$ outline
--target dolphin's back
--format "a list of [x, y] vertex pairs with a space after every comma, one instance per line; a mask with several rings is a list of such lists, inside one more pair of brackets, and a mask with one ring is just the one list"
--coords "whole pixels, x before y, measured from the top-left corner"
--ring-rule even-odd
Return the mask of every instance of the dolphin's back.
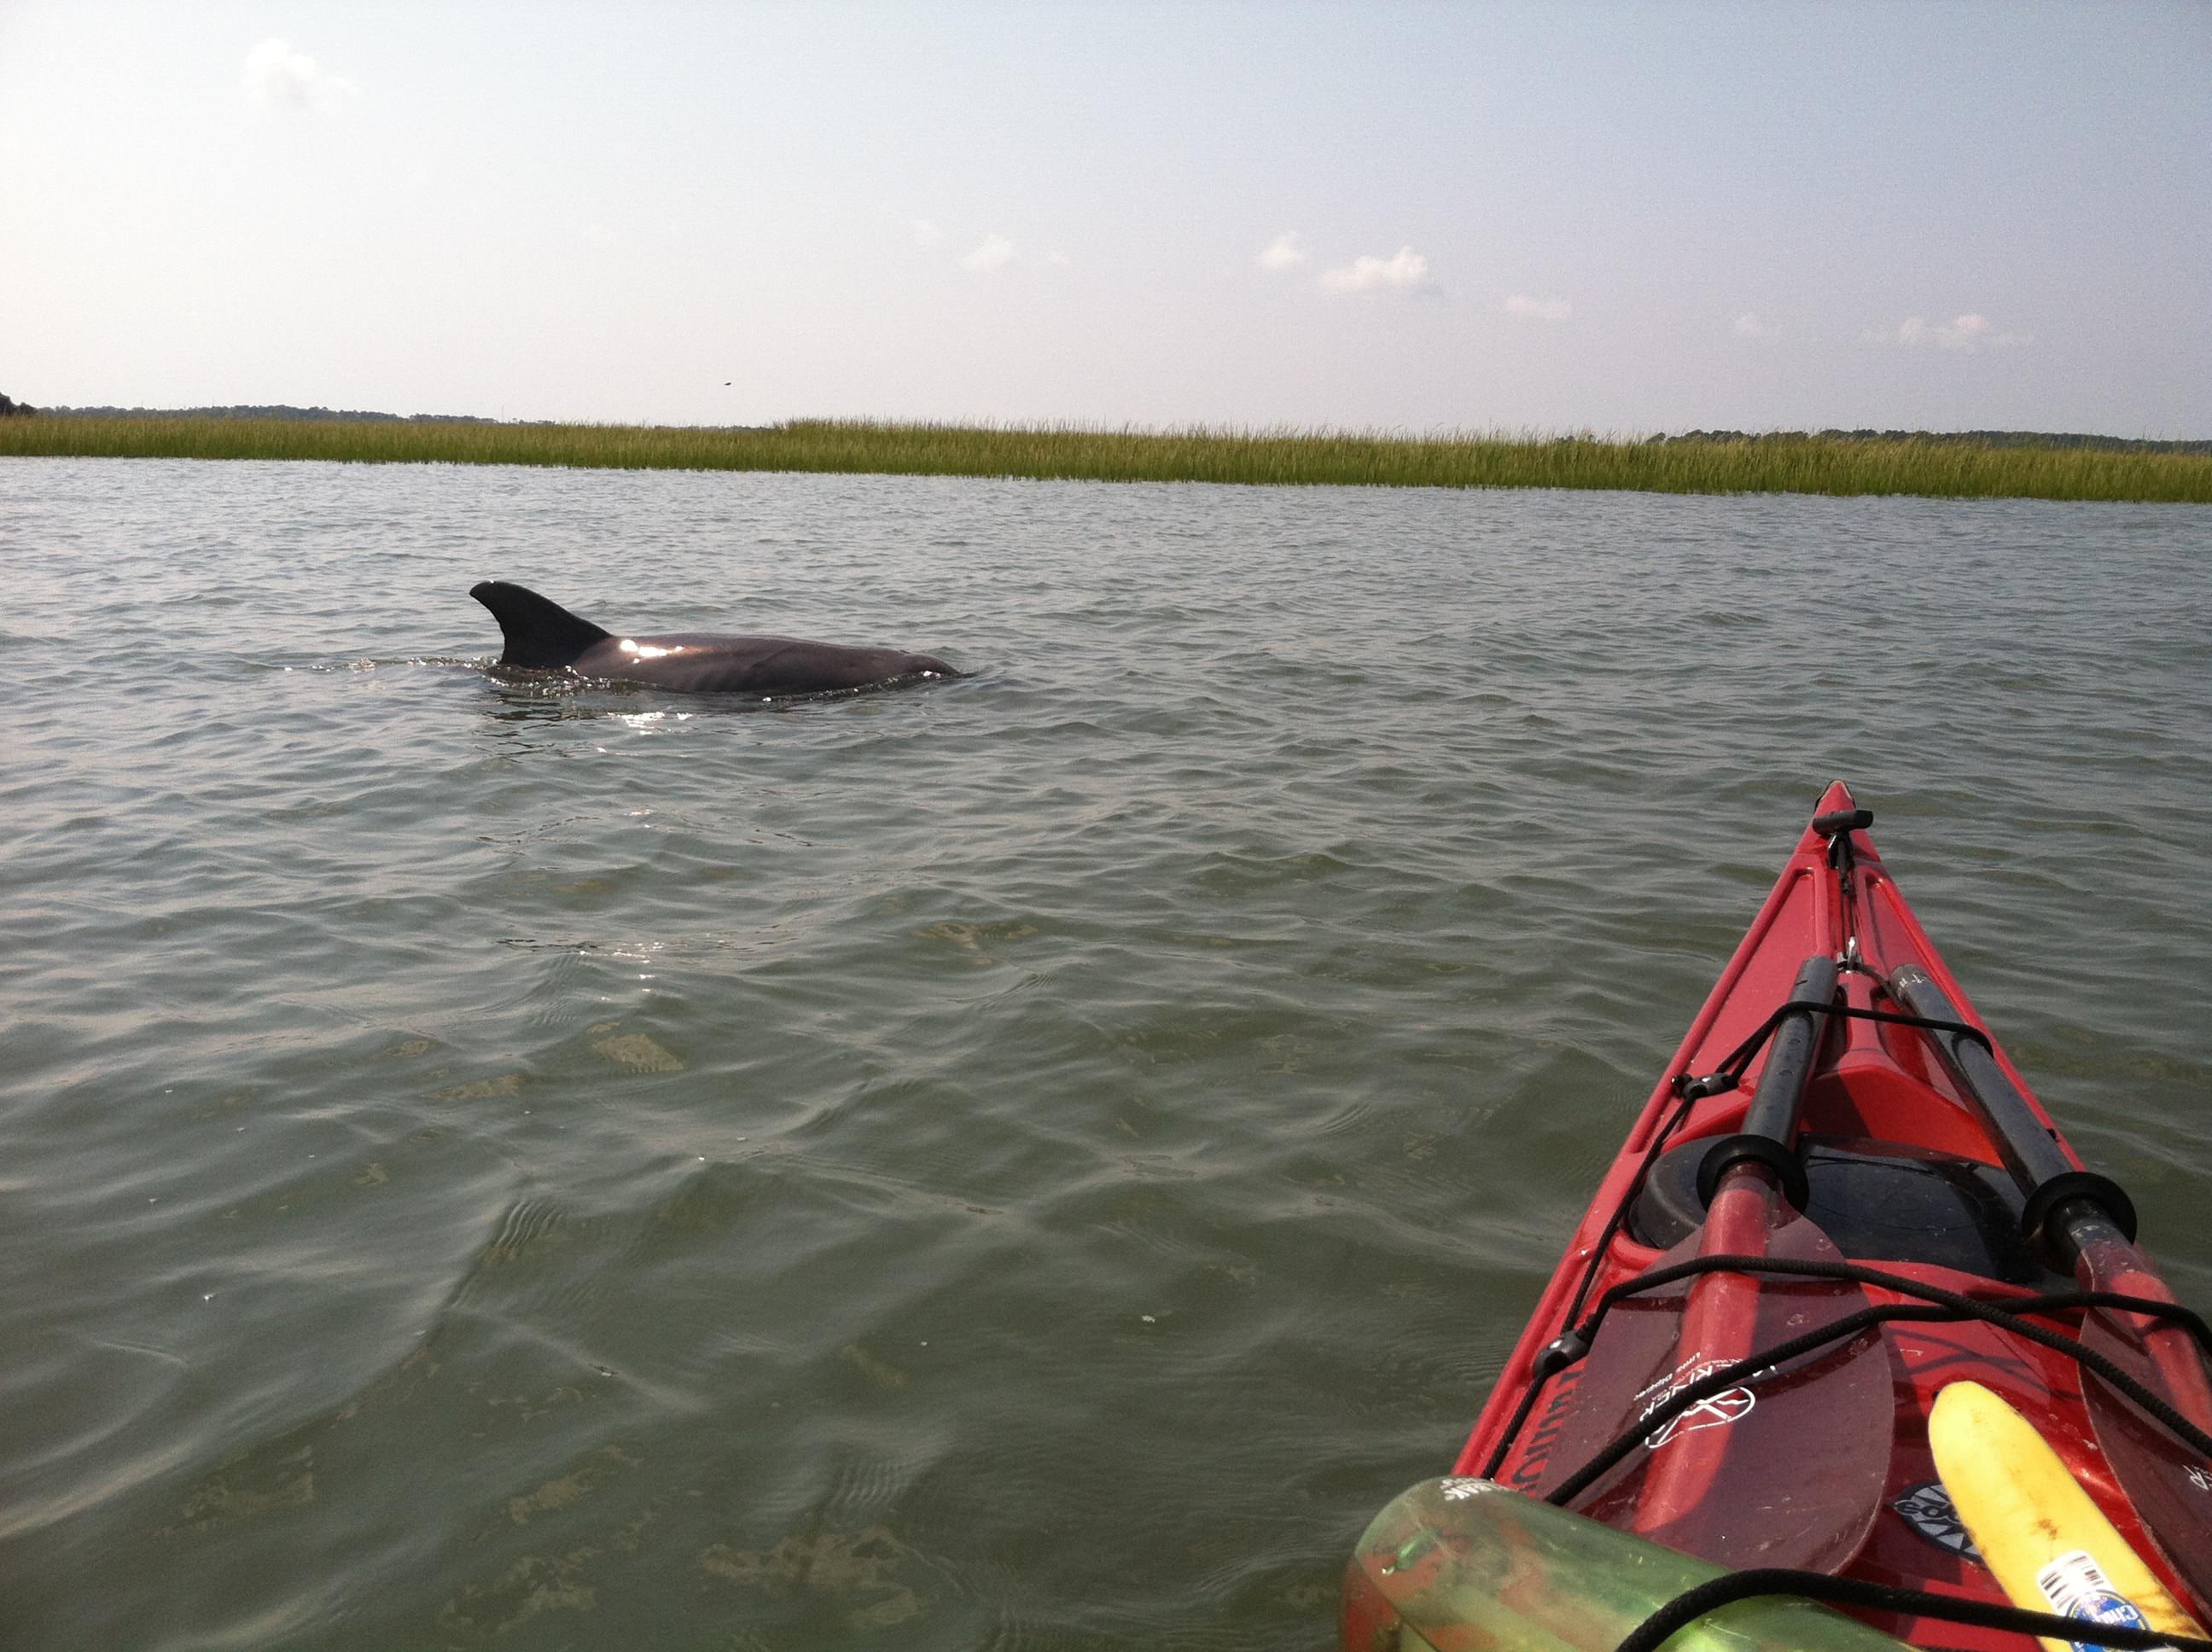
[[896, 682], [910, 677], [957, 677], [963, 674], [938, 658], [890, 648], [837, 645], [781, 636], [680, 634], [666, 635], [610, 637], [585, 651], [569, 668], [580, 676], [636, 682], [684, 691], [747, 693], [771, 696], [837, 691]]
[[770, 635], [680, 635], [617, 636], [530, 590], [503, 581], [485, 581], [471, 588], [471, 595], [489, 610], [501, 628], [506, 645], [500, 665], [569, 671], [580, 677], [639, 683], [681, 691], [747, 693], [772, 696], [831, 692], [919, 678], [956, 677], [965, 675], [939, 658], [896, 649], [847, 646]]

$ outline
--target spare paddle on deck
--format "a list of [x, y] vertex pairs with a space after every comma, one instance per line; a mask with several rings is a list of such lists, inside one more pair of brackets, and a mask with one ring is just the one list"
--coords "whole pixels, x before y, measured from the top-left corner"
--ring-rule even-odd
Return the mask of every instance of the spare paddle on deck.
[[[2135, 1212], [2124, 1192], [2107, 1178], [2074, 1166], [1986, 1047], [1960, 1034], [1930, 1029], [1929, 1035], [1957, 1088], [1998, 1145], [2007, 1169], [2027, 1200], [2021, 1221], [2030, 1240], [2087, 1288], [2171, 1303], [2172, 1295], [2134, 1248]], [[2083, 1386], [2100, 1446], [2156, 1543], [2203, 1606], [2212, 1609], [2212, 1463], [2193, 1461], [2183, 1445], [2085, 1369]], [[2081, 1341], [2146, 1385], [2199, 1429], [2212, 1432], [2212, 1385], [2195, 1341], [2179, 1326], [2107, 1309], [2085, 1311]], [[1908, 963], [1892, 971], [1887, 983], [1891, 997], [1916, 1016], [1955, 1023], [1961, 1019], [1947, 993], [1926, 970]]]
[[[1583, 1513], [1729, 1567], [1839, 1568], [1857, 1550], [1881, 1506], [1895, 1424], [1889, 1371], [1875, 1332], [1760, 1374], [1661, 1424], [1576, 1503]], [[1548, 1482], [1555, 1485], [1687, 1386], [1728, 1365], [1868, 1307], [1864, 1289], [1848, 1281], [1713, 1272], [1616, 1303], [1600, 1333], [1601, 1356], [1588, 1361]], [[1804, 1169], [1791, 1145], [1838, 981], [1836, 962], [1821, 953], [1802, 965], [1789, 1000], [1803, 1010], [1779, 1017], [1742, 1129], [1709, 1148], [1698, 1178], [1707, 1219], [1656, 1266], [1716, 1254], [1840, 1262], [1836, 1245], [1799, 1211], [1805, 1199]]]

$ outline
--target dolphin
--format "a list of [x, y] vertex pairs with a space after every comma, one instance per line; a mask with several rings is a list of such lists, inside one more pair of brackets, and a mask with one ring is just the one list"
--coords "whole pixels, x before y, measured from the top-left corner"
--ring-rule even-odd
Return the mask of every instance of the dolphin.
[[533, 592], [507, 581], [491, 580], [474, 585], [469, 594], [489, 610], [502, 629], [505, 648], [498, 664], [505, 667], [565, 671], [579, 677], [634, 682], [685, 692], [739, 692], [775, 698], [967, 675], [936, 657], [882, 647], [852, 647], [770, 635], [692, 634], [617, 636]]

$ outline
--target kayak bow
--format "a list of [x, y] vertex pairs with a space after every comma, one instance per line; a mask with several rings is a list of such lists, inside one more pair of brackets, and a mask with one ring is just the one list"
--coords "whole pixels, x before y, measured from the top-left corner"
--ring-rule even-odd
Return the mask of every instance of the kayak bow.
[[[2030, 1652], [2037, 1628], [2055, 1645], [2150, 1644], [2088, 1557], [2060, 1553], [2038, 1599], [2001, 1585], [1960, 1519], [1954, 1498], [2040, 1518], [2020, 1485], [2076, 1486], [2116, 1537], [2187, 1620], [2212, 1623], [2212, 1333], [2175, 1301], [2135, 1242], [2136, 1214], [2121, 1188], [2085, 1168], [1981, 1020], [1903, 898], [1866, 833], [1873, 817], [1834, 783], [1616, 1156], [1448, 1478], [1414, 1488], [1376, 1518], [1347, 1573], [1342, 1627], [1346, 1652], [1547, 1645], [1563, 1652], [1610, 1652], [1632, 1595], [1640, 1619], [1666, 1603], [1653, 1554], [1690, 1556], [1716, 1601], [1785, 1587], [1794, 1569], [1806, 1597], [1839, 1604], [1878, 1635], [1945, 1652]], [[2014, 1415], [2063, 1467], [2028, 1478], [1974, 1455], [2002, 1430], [1948, 1431], [1939, 1474], [1929, 1420], [1942, 1392], [1966, 1382], [1947, 1415]], [[1741, 1602], [1668, 1645], [1764, 1645], [1756, 1603]], [[1509, 1491], [1560, 1510], [1532, 1526]]]

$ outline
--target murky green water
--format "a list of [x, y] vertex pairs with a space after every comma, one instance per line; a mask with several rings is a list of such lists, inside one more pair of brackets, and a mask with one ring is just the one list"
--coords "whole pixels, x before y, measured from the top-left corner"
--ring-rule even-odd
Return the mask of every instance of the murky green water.
[[[2128, 1182], [2184, 1296], [2212, 1303], [2212, 1233], [2201, 1220], [2212, 1090], [2200, 1029], [2212, 961], [2212, 515], [2189, 508], [993, 483], [936, 480], [9, 460], [0, 464], [0, 1643], [14, 1649], [1299, 1648], [1324, 1644], [1347, 1546], [1376, 1505], [1449, 1461], [1602, 1165], [1830, 777], [1853, 781], [1893, 870], [2012, 1053], [2093, 1161]], [[640, 692], [544, 696], [485, 677], [497, 635], [467, 586], [514, 578], [615, 625], [787, 632], [939, 651], [978, 675], [946, 687], [767, 711]]]

